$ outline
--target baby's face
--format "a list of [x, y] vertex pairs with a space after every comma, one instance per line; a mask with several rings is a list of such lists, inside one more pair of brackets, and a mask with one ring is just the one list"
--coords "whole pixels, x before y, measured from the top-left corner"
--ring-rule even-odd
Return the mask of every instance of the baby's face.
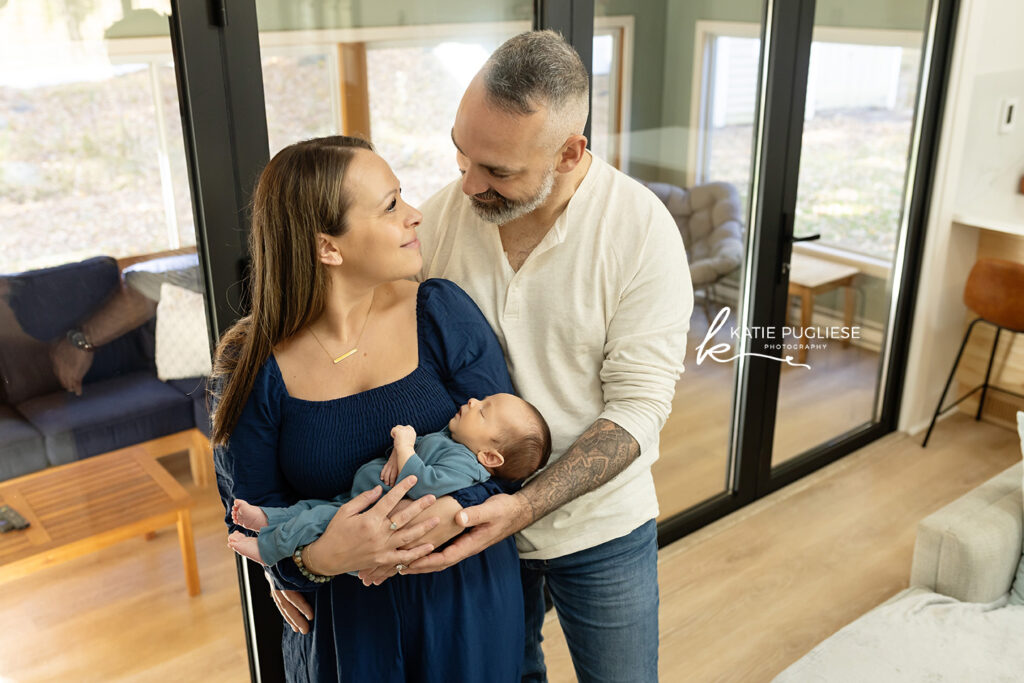
[[499, 442], [502, 436], [517, 425], [523, 425], [530, 417], [527, 405], [521, 398], [508, 394], [495, 394], [480, 400], [471, 398], [450, 421], [448, 425], [454, 440], [466, 446], [475, 453], [489, 449], [500, 450], [502, 446]]

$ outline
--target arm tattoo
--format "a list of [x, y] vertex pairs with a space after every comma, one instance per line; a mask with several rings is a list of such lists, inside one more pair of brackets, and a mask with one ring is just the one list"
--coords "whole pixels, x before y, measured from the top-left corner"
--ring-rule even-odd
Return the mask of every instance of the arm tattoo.
[[599, 487], [621, 472], [641, 454], [639, 444], [625, 429], [608, 420], [598, 419], [583, 433], [563, 456], [545, 469], [530, 483], [521, 492], [532, 508], [532, 517], [535, 521], [574, 499]]

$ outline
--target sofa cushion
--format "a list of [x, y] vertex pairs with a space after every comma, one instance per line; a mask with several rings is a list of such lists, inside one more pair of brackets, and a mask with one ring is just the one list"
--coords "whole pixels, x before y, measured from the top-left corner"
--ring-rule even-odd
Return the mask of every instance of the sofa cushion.
[[158, 378], [165, 381], [210, 375], [211, 369], [211, 353], [204, 295], [169, 283], [163, 283], [156, 317], [156, 365]]
[[45, 455], [43, 436], [10, 406], [0, 405], [0, 481], [30, 473], [44, 468], [48, 465]]
[[201, 278], [197, 253], [158, 258], [139, 262], [125, 268], [123, 276], [128, 285], [148, 298], [155, 301], [160, 301], [160, 290], [165, 282], [202, 294], [205, 289]]
[[990, 603], [964, 602], [917, 587], [913, 587], [857, 619], [817, 646], [774, 679], [775, 683], [847, 683], [905, 681], [909, 683], [921, 681], [960, 683], [967, 681], [1020, 681], [1021, 664], [1024, 660], [1024, 607], [1006, 607], [1006, 596]]
[[167, 383], [183, 393], [192, 400], [194, 420], [194, 426], [209, 439], [211, 432], [211, 420], [209, 412], [209, 403], [207, 391], [207, 377], [193, 377], [186, 379], [171, 380]]
[[1021, 556], [1021, 542], [1024, 529], [1022, 514], [1021, 463], [1017, 463], [924, 519], [918, 525], [910, 581], [911, 585], [925, 586], [937, 592], [967, 602], [989, 602], [1008, 594]]
[[4, 276], [10, 283], [10, 305], [25, 333], [38, 340], [48, 342], [60, 337], [70, 328], [80, 324], [85, 317], [100, 306], [120, 283], [117, 263], [112, 257], [101, 256], [88, 259], [84, 261]]
[[62, 391], [31, 399], [16, 406], [18, 411], [44, 436], [46, 455], [51, 464], [58, 465], [146, 441], [151, 439], [191, 428], [194, 424], [193, 405], [190, 398], [159, 380], [151, 373], [137, 372], [85, 385], [81, 397]]
[[[1009, 599], [1009, 603], [1013, 605], [1024, 605], [1024, 548], [1022, 548], [1022, 553], [1011, 589]], [[1018, 431], [1021, 441], [1022, 454], [1024, 454], [1024, 412], [1020, 411], [1017, 414]], [[1022, 539], [1022, 546], [1024, 546], [1024, 539]], [[1024, 486], [1024, 481], [1021, 485]]]

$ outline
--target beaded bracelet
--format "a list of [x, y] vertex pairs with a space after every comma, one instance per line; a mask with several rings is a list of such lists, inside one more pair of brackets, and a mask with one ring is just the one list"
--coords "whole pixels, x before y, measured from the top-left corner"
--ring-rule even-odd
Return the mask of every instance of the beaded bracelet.
[[331, 580], [334, 577], [316, 574], [307, 569], [302, 559], [302, 551], [307, 547], [304, 545], [296, 548], [296, 549], [292, 556], [295, 563], [302, 575], [309, 580], [318, 583], [325, 583]]

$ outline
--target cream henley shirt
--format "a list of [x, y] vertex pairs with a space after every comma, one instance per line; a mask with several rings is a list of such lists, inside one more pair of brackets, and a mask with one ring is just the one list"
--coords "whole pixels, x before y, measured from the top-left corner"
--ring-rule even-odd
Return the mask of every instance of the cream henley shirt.
[[497, 225], [485, 222], [474, 212], [458, 180], [437, 193], [422, 206], [423, 220], [418, 232], [424, 261], [421, 279], [437, 277], [453, 280], [477, 303], [498, 336], [517, 392], [539, 409], [551, 427], [554, 462], [600, 417], [626, 429], [640, 445], [640, 457], [612, 480], [545, 516], [515, 536], [522, 559], [552, 559], [624, 536], [659, 514], [651, 466], [658, 457], [659, 433], [669, 414], [677, 380], [682, 371], [693, 293], [683, 244], [677, 227], [664, 205], [646, 187], [594, 156], [592, 164], [561, 216], [518, 270], [513, 271], [503, 251]]

